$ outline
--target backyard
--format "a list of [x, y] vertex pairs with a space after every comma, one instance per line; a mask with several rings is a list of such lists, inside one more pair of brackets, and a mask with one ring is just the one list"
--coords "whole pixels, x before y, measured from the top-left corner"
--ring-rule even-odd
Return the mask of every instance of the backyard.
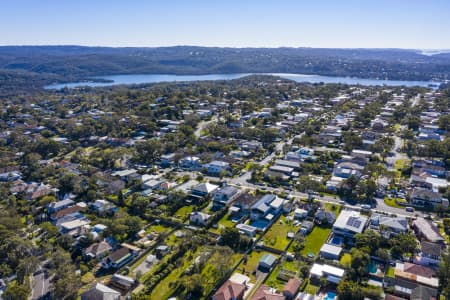
[[241, 263], [236, 270], [236, 271], [248, 276], [251, 278], [252, 282], [255, 282], [256, 280], [255, 276], [251, 273], [255, 270], [258, 265], [260, 258], [265, 254], [270, 252], [252, 250], [254, 251], [247, 255], [247, 260], [242, 261]]
[[323, 227], [315, 226], [311, 233], [305, 238], [305, 248], [301, 251], [302, 255], [306, 256], [311, 253], [317, 256], [322, 246], [326, 241], [331, 231], [331, 228], [325, 228]]
[[298, 231], [298, 227], [294, 226], [291, 222], [287, 221], [285, 216], [283, 215], [273, 224], [263, 237], [264, 245], [276, 249], [281, 250], [285, 250], [290, 241], [287, 237], [287, 232], [291, 231], [295, 233]]

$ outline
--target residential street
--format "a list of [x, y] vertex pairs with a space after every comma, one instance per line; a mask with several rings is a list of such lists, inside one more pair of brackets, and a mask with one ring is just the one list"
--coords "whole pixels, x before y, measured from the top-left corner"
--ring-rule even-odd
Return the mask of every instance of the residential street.
[[33, 274], [32, 279], [32, 293], [31, 300], [34, 300], [49, 299], [50, 297], [49, 293], [51, 289], [51, 279], [52, 277], [48, 274], [46, 270], [41, 267], [38, 271]]

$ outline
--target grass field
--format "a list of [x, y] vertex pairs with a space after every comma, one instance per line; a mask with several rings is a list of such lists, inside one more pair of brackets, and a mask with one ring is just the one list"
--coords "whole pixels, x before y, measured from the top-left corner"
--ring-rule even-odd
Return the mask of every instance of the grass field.
[[320, 287], [313, 284], [310, 283], [312, 282], [308, 282], [308, 283], [305, 288], [303, 292], [308, 293], [314, 295], [316, 295], [318, 292], [320, 288]]
[[218, 234], [224, 228], [234, 228], [236, 224], [231, 221], [233, 220], [229, 219], [228, 220], [229, 214], [230, 213], [226, 213], [218, 222], [218, 227], [216, 228], [211, 228], [208, 230], [212, 232]]
[[336, 214], [337, 217], [342, 209], [342, 205], [331, 203], [325, 203], [324, 205], [324, 209], [327, 211], [332, 212]]
[[268, 253], [269, 252], [262, 251], [258, 251], [254, 250], [247, 256], [247, 260], [245, 263], [245, 260], [239, 265], [236, 271], [248, 276], [251, 278], [252, 282], [255, 282], [255, 278], [253, 274], [251, 274], [254, 269], [258, 266], [259, 261], [263, 254]]
[[[193, 259], [189, 260], [184, 258], [181, 266], [174, 269], [168, 276], [163, 279], [151, 293], [151, 299], [166, 299], [170, 297], [174, 292], [173, 287], [171, 283], [176, 282], [181, 276], [186, 268], [191, 264]], [[191, 257], [196, 258], [193, 252], [187, 252], [185, 257]]]
[[305, 247], [302, 251], [301, 254], [305, 256], [312, 252], [315, 256], [317, 256], [322, 246], [326, 241], [331, 231], [331, 228], [326, 228], [315, 226], [311, 233], [305, 238]]
[[174, 215], [175, 217], [181, 221], [185, 219], [193, 210], [194, 206], [192, 205], [188, 205], [190, 206], [184, 206], [179, 209]]
[[278, 273], [282, 270], [287, 270], [292, 271], [296, 273], [298, 273], [299, 269], [299, 263], [296, 261], [289, 262], [285, 261], [282, 264], [275, 267], [271, 274], [269, 276], [266, 280], [265, 284], [271, 287], [275, 288], [279, 291], [282, 291], [284, 286], [285, 286], [286, 282], [277, 278]]
[[290, 240], [287, 237], [287, 233], [290, 231], [296, 232], [298, 228], [291, 224], [288, 224], [284, 215], [283, 215], [273, 224], [263, 237], [264, 244], [269, 247], [280, 250], [285, 250]]
[[394, 271], [395, 271], [393, 267], [389, 267], [387, 270], [386, 275], [388, 277], [394, 278]]
[[410, 160], [408, 159], [399, 159], [395, 161], [395, 166], [394, 164], [395, 169], [400, 171], [402, 170], [410, 164]]
[[[395, 198], [391, 198], [385, 197], [384, 201], [386, 205], [397, 208], [403, 208], [405, 207], [400, 205], [394, 200], [396, 200]], [[405, 202], [406, 204], [406, 200], [398, 198], [397, 201], [400, 202]]]

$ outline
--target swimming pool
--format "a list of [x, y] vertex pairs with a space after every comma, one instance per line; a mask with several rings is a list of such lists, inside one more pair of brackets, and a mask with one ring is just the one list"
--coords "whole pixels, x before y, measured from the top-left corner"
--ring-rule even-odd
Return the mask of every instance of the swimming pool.
[[269, 222], [265, 220], [257, 220], [252, 222], [251, 221], [250, 225], [255, 227], [261, 230], [264, 230], [267, 226], [268, 228]]
[[372, 261], [371, 260], [367, 267], [369, 273], [374, 274], [376, 274], [378, 269], [378, 264]]
[[343, 242], [342, 238], [335, 236], [333, 236], [330, 241], [330, 244], [337, 246], [341, 246], [343, 243]]
[[326, 297], [325, 300], [334, 300], [336, 296], [336, 293], [330, 292], [328, 292]]

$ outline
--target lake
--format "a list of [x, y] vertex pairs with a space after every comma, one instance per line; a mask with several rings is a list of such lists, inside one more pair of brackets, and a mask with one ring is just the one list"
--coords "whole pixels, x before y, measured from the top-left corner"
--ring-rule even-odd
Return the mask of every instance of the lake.
[[[219, 74], [197, 75], [181, 75], [159, 74], [138, 74], [120, 75], [98, 76], [97, 78], [112, 81], [110, 82], [78, 82], [59, 84], [46, 85], [45, 89], [60, 89], [65, 87], [72, 88], [84, 86], [97, 87], [101, 87], [115, 85], [123, 85], [141, 84], [167, 82], [185, 82], [194, 81], [217, 80], [230, 80], [239, 78], [253, 74], [250, 73], [239, 73], [235, 74]], [[428, 81], [413, 81], [391, 80], [365, 79], [350, 77], [338, 77], [315, 75], [296, 74], [276, 73], [262, 73], [257, 75], [272, 75], [300, 82], [321, 83], [319, 82], [328, 83], [357, 84], [371, 86], [383, 85], [392, 86], [418, 86], [427, 87], [431, 84], [438, 85], [441, 83]]]

